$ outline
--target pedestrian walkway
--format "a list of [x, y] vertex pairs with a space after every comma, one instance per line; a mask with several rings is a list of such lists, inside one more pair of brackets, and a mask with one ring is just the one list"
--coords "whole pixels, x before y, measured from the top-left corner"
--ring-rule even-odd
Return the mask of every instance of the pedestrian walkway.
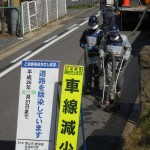
[[19, 41], [18, 37], [9, 35], [10, 34], [2, 34], [4, 35], [0, 35], [0, 51], [1, 51], [13, 44]]

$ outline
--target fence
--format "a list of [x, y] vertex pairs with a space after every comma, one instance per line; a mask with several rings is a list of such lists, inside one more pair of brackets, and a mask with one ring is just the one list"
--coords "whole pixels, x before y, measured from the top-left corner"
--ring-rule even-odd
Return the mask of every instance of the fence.
[[66, 15], [67, 11], [66, 10], [66, 0], [38, 0], [34, 1], [26, 1], [21, 3], [21, 10], [20, 8], [10, 7], [0, 7], [0, 32], [1, 34], [6, 33], [8, 33], [12, 35], [18, 35], [27, 33], [39, 28], [44, 25]]
[[30, 32], [34, 30], [39, 28], [44, 25], [66, 15], [66, 0], [37, 0], [35, 1], [28, 1], [21, 3], [22, 25], [22, 33], [24, 34], [28, 32]]

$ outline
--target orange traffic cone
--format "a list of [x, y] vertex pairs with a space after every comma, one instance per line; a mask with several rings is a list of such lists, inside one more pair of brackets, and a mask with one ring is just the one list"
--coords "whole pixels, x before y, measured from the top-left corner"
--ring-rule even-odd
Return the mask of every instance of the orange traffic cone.
[[124, 0], [123, 3], [122, 7], [123, 6], [131, 6], [130, 1], [131, 0]]
[[147, 5], [150, 4], [150, 0], [145, 0], [145, 4]]

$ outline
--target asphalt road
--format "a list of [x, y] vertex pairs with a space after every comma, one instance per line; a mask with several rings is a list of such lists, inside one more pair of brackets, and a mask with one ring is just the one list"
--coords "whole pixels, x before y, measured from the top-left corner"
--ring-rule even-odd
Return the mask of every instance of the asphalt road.
[[[60, 83], [62, 79], [63, 68], [64, 64], [78, 64], [83, 54], [83, 50], [79, 46], [79, 39], [83, 31], [87, 26], [87, 24], [81, 26], [81, 24], [85, 22], [87, 17], [98, 12], [98, 8], [94, 9], [75, 17], [74, 19], [64, 22], [60, 28], [51, 33], [46, 35], [43, 37], [24, 47], [2, 60], [0, 64], [0, 105], [0, 149], [9, 150], [15, 150], [16, 130], [17, 124], [18, 102], [19, 95], [20, 73], [20, 67], [19, 62], [26, 57], [32, 55], [30, 59], [37, 60], [58, 60], [61, 62], [60, 67]], [[84, 115], [84, 127], [87, 149], [88, 150], [116, 150], [118, 146], [118, 141], [123, 141], [118, 150], [122, 150], [123, 142], [124, 142], [121, 136], [135, 101], [138, 95], [139, 89], [139, 75], [138, 54], [143, 46], [150, 43], [148, 39], [150, 32], [147, 30], [143, 32], [139, 31], [134, 35], [128, 38], [132, 44], [133, 50], [133, 58], [130, 63], [126, 71], [125, 78], [125, 82], [123, 90], [123, 98], [120, 103], [121, 107], [117, 112], [108, 113], [99, 109], [96, 105], [97, 102], [95, 96], [91, 95], [84, 96], [82, 100], [83, 109]], [[43, 42], [47, 40], [56, 35], [63, 36], [61, 38], [52, 44], [45, 46], [42, 51], [38, 52], [40, 48], [44, 46]], [[79, 131], [78, 146], [78, 150], [83, 150], [82, 132], [81, 123], [80, 124]], [[12, 61], [29, 51], [32, 53], [16, 61]], [[131, 34], [131, 29], [127, 28], [123, 33], [127, 34]], [[136, 123], [135, 117], [129, 119], [134, 123]], [[65, 36], [63, 35], [69, 31], [71, 32]], [[80, 65], [83, 65], [83, 60], [81, 60]], [[61, 95], [61, 85], [59, 88]], [[137, 106], [137, 112], [139, 109]], [[12, 66], [16, 65], [16, 67]], [[12, 70], [9, 68], [13, 68]], [[100, 22], [101, 24], [101, 17]]]

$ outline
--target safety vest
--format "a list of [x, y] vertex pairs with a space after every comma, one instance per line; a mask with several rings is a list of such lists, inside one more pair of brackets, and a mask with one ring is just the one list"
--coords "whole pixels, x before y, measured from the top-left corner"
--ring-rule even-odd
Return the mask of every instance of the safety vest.
[[92, 48], [93, 47], [97, 46], [97, 39], [98, 41], [97, 37], [98, 39], [99, 34], [101, 31], [101, 29], [97, 29], [99, 30], [95, 30], [97, 31], [95, 32], [91, 35], [90, 36], [86, 36], [87, 45]]
[[122, 40], [116, 41], [107, 40], [105, 44], [105, 52], [113, 52], [114, 56], [117, 57], [123, 57], [124, 53], [124, 47], [122, 43]]

